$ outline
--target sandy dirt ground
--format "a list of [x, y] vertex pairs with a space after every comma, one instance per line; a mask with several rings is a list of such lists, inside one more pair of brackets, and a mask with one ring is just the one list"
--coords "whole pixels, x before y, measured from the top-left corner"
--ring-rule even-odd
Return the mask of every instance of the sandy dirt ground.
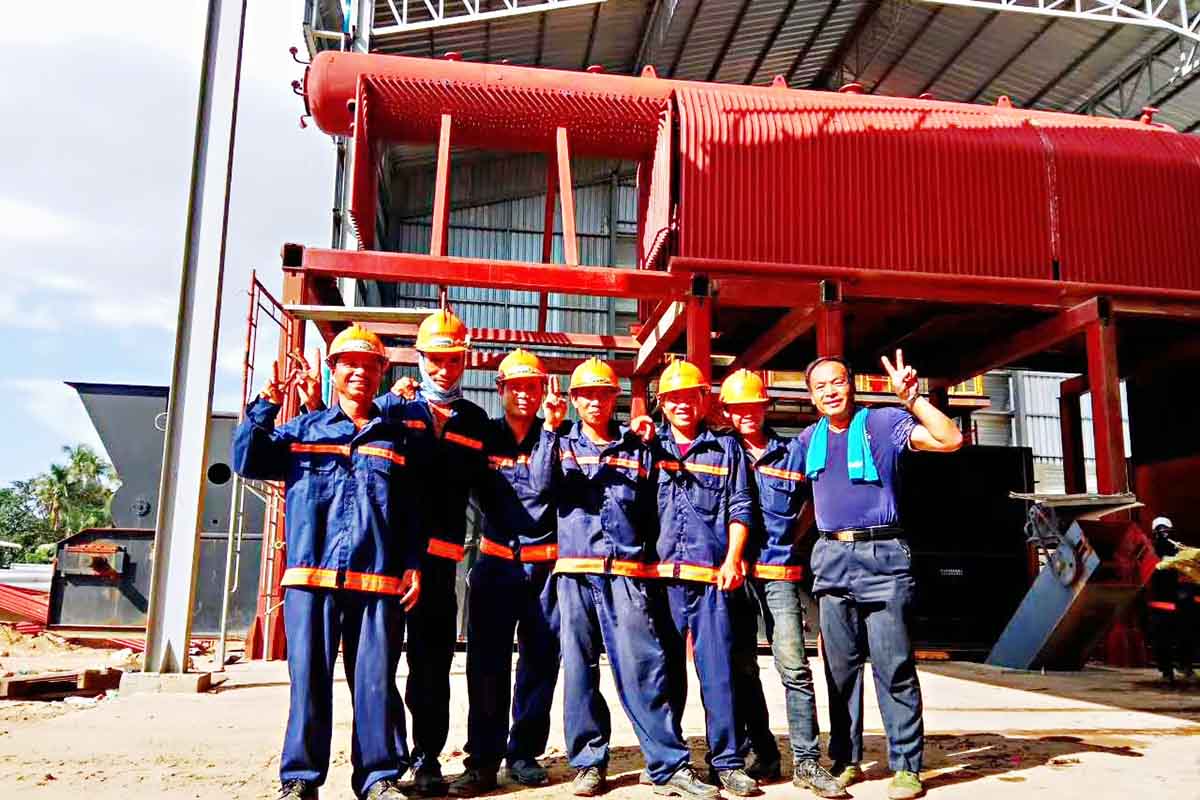
[[[1038, 797], [1137, 800], [1200, 800], [1200, 687], [1169, 691], [1155, 686], [1152, 671], [1092, 668], [1077, 674], [1012, 673], [965, 662], [922, 665], [927, 737], [925, 780], [931, 797], [981, 799]], [[206, 694], [129, 694], [106, 698], [87, 708], [59, 702], [0, 702], [0, 798], [241, 798], [273, 797], [277, 783], [278, 753], [289, 700], [286, 667], [281, 663], [254, 663], [229, 666], [219, 687]], [[605, 690], [613, 710], [614, 728], [610, 796], [618, 800], [653, 796], [636, 782], [641, 763], [633, 732], [616, 702], [609, 674], [605, 669]], [[872, 691], [867, 698], [866, 740], [868, 781], [851, 788], [854, 798], [886, 798], [886, 746]], [[344, 681], [338, 682], [333, 764], [323, 798], [349, 798], [349, 695]], [[448, 776], [460, 772], [466, 720], [464, 658], [457, 655], [453, 673], [452, 731], [443, 759]], [[567, 798], [571, 771], [563, 756], [560, 690], [547, 758], [554, 785], [521, 792], [530, 800]], [[783, 693], [769, 657], [760, 659], [774, 726], [786, 748]], [[694, 684], [684, 727], [699, 763], [703, 747], [703, 713]], [[69, 649], [61, 657], [102, 666], [110, 653]], [[764, 787], [767, 798], [811, 796], [784, 783]], [[822, 728], [829, 722], [819, 661], [814, 661]], [[504, 782], [496, 794], [509, 794], [520, 788]]]

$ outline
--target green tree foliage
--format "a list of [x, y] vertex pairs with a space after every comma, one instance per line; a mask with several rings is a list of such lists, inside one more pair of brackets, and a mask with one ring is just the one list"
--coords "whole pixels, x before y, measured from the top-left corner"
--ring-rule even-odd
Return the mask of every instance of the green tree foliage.
[[18, 481], [0, 491], [0, 539], [16, 543], [22, 548], [16, 559], [24, 561], [46, 561], [53, 555], [43, 546], [87, 528], [112, 526], [110, 507], [117, 477], [111, 465], [86, 445], [64, 446], [65, 463], [55, 463], [44, 473], [26, 481]]

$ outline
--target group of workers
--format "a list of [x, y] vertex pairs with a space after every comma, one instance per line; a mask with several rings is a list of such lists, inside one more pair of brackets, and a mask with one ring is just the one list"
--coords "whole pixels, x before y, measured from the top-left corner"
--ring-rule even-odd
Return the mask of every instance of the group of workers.
[[[248, 408], [234, 438], [234, 467], [245, 477], [286, 483], [286, 567], [283, 577], [291, 701], [280, 767], [281, 799], [315, 798], [329, 768], [334, 667], [340, 647], [353, 700], [352, 787], [357, 797], [386, 800], [415, 795], [472, 797], [495, 789], [502, 764], [510, 780], [531, 787], [549, 782], [539, 759], [546, 747], [559, 669], [564, 681], [564, 730], [575, 796], [595, 796], [606, 790], [611, 718], [601, 685], [601, 652], [607, 653], [617, 696], [639, 740], [645, 764], [639, 780], [658, 794], [708, 800], [721, 791], [748, 797], [784, 773], [757, 670], [757, 630], [761, 617], [785, 691], [793, 783], [823, 797], [846, 796], [846, 787], [862, 779], [863, 671], [868, 654], [887, 737], [891, 798], [919, 797], [923, 749], [922, 697], [905, 618], [913, 601], [911, 554], [896, 504], [905, 450], [953, 451], [963, 442], [956, 424], [919, 393], [917, 374], [899, 352], [883, 361], [899, 405], [869, 408], [856, 404], [851, 367], [839, 357], [819, 357], [806, 372], [819, 421], [791, 439], [780, 436], [765, 422], [770, 399], [758, 374], [738, 369], [723, 381], [714, 415], [707, 375], [688, 361], [672, 361], [659, 377], [657, 397], [665, 421], [658, 427], [646, 416], [620, 426], [614, 416], [621, 385], [612, 366], [594, 357], [578, 364], [564, 398], [536, 355], [518, 348], [500, 362], [496, 379], [504, 414], [493, 420], [461, 394], [470, 340], [464, 323], [442, 309], [419, 325], [420, 377], [379, 393], [389, 360], [377, 335], [353, 325], [334, 338], [327, 355], [334, 400], [324, 408], [318, 370], [296, 354], [296, 370], [276, 368], [264, 391]], [[468, 499], [473, 493], [483, 514], [482, 537], [468, 579], [467, 682], [469, 706], [464, 774], [448, 783], [439, 766], [450, 723], [450, 670], [456, 635], [455, 568], [464, 555]], [[805, 653], [801, 578], [812, 569], [830, 710], [829, 769], [821, 765], [812, 675]], [[695, 771], [683, 733], [689, 638], [706, 720], [707, 771]], [[819, 535], [807, 566], [801, 557], [802, 512], [810, 501]], [[294, 386], [308, 412], [275, 426], [282, 399]], [[400, 658], [406, 652], [409, 671], [403, 700], [395, 679]], [[719, 415], [734, 433], [722, 434], [708, 423]], [[514, 636], [518, 653], [515, 682], [511, 673]], [[412, 717], [411, 751], [404, 706]], [[566, 421], [569, 403], [579, 420]]]

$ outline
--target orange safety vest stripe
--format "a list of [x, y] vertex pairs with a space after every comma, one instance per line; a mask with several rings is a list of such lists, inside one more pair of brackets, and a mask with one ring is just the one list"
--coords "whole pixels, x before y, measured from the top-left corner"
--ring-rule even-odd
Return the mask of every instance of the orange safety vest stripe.
[[389, 449], [380, 447], [368, 446], [362, 446], [357, 450], [361, 454], [380, 457], [402, 466], [406, 463], [405, 456]]
[[752, 570], [753, 577], [766, 580], [796, 581], [803, 579], [803, 567], [798, 565], [783, 565], [755, 564]]
[[343, 455], [350, 455], [350, 447], [347, 445], [292, 443], [290, 447], [291, 452], [300, 453], [317, 453]]
[[519, 559], [513, 549], [486, 538], [480, 538], [480, 552], [487, 555], [528, 563], [550, 561], [557, 557], [557, 544], [552, 544], [533, 546], [520, 549]]
[[341, 586], [338, 585], [338, 571], [329, 569], [300, 567], [293, 567], [286, 570], [281, 581], [281, 586], [301, 586], [319, 588], [337, 588], [385, 594], [402, 594], [402, 581], [397, 577], [350, 571], [343, 573]]
[[692, 462], [661, 461], [656, 464], [658, 468], [670, 471], [677, 471], [684, 469], [690, 472], [700, 473], [721, 476], [727, 476], [729, 471], [727, 467], [706, 465]]
[[459, 434], [451, 432], [447, 432], [444, 436], [445, 440], [451, 442], [477, 450], [483, 450], [483, 444], [481, 441]]
[[653, 578], [658, 576], [657, 565], [625, 560], [616, 560], [606, 563], [606, 559], [591, 557], [569, 557], [558, 559], [554, 570], [556, 574], [562, 573], [579, 574], [611, 574], [625, 577], [644, 578]]
[[427, 552], [432, 555], [457, 561], [461, 561], [465, 554], [465, 548], [461, 545], [451, 542], [431, 537], [428, 541]]
[[800, 482], [805, 480], [804, 473], [791, 471], [768, 466], [755, 466], [755, 470], [767, 476]]

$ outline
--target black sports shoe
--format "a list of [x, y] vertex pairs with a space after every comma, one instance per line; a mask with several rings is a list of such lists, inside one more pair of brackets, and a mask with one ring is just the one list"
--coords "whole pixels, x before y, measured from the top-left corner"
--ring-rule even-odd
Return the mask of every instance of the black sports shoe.
[[774, 782], [781, 780], [782, 776], [780, 757], [777, 753], [773, 759], [761, 758], [756, 755], [754, 761], [745, 768], [746, 774], [760, 784]]
[[470, 768], [448, 785], [448, 794], [453, 797], [473, 797], [493, 791], [497, 786], [497, 776], [495, 770], [486, 770], [478, 768]]
[[672, 775], [665, 783], [655, 785], [653, 790], [656, 794], [665, 795], [679, 796], [696, 800], [711, 800], [720, 796], [717, 787], [702, 781], [690, 764], [685, 764]]
[[607, 788], [606, 771], [600, 767], [586, 767], [578, 770], [572, 784], [572, 794], [585, 797], [595, 796], [604, 792]]
[[795, 764], [792, 781], [796, 787], [810, 789], [816, 796], [824, 798], [836, 798], [849, 796], [845, 789], [832, 774], [823, 767], [814, 759], [806, 759]]
[[744, 769], [718, 770], [718, 777], [722, 786], [733, 795], [745, 797], [761, 794], [756, 781], [748, 775]]
[[413, 793], [425, 797], [437, 797], [446, 796], [448, 789], [448, 784], [442, 773], [440, 765], [435, 759], [424, 764], [414, 772]]
[[365, 800], [408, 800], [407, 795], [401, 790], [398, 782], [392, 779], [382, 779], [372, 784], [365, 796]]
[[534, 759], [518, 759], [508, 763], [507, 768], [507, 776], [512, 780], [526, 786], [538, 786], [547, 784], [549, 780], [548, 771]]
[[318, 796], [318, 788], [316, 784], [306, 781], [298, 779], [282, 782], [278, 796], [278, 800], [317, 800]]

